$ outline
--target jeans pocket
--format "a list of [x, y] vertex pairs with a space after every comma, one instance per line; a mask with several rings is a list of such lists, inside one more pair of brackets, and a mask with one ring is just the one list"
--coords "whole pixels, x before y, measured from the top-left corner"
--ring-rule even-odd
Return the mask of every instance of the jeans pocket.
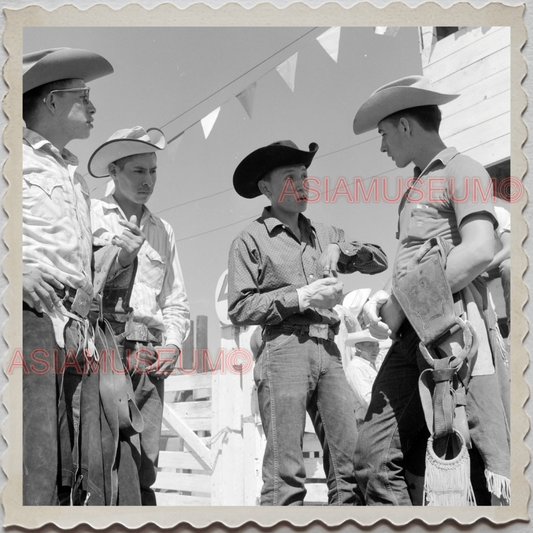
[[281, 348], [287, 344], [293, 339], [297, 337], [295, 331], [290, 333], [280, 333], [268, 334], [265, 338], [265, 350], [272, 351]]

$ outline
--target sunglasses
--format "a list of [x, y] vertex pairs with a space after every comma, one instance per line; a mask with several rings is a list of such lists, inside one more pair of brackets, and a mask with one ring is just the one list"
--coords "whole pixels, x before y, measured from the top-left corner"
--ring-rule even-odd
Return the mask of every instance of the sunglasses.
[[[86, 87], [84, 88], [77, 88], [63, 89], [53, 90], [48, 93], [49, 94], [65, 92], [81, 92], [85, 93], [81, 97], [84, 104], [88, 106], [89, 100], [90, 87]], [[42, 101], [46, 103], [46, 98]]]

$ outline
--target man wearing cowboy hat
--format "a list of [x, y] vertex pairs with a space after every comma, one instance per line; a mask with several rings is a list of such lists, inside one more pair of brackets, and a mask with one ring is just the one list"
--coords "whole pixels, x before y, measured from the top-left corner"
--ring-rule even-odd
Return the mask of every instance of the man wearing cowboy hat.
[[[24, 463], [23, 502], [29, 505], [54, 505], [59, 503], [61, 488], [74, 485], [77, 466], [73, 464], [70, 447], [75, 438], [69, 408], [72, 397], [81, 380], [81, 375], [61, 370], [66, 354], [82, 352], [90, 338], [87, 316], [93, 293], [92, 260], [89, 191], [85, 181], [76, 171], [78, 160], [65, 146], [72, 140], [88, 138], [93, 127], [95, 108], [89, 98], [89, 89], [85, 83], [113, 73], [113, 68], [105, 58], [90, 51], [67, 48], [57, 48], [30, 53], [23, 56], [23, 117], [26, 126], [23, 131], [23, 176], [22, 191], [23, 227], [23, 351], [27, 368], [23, 380], [23, 459]], [[118, 245], [122, 248], [111, 268], [115, 273], [132, 263], [142, 239], [134, 224], [127, 222], [128, 236]], [[45, 368], [35, 364], [35, 353], [46, 356]], [[54, 353], [60, 354], [52, 363]]]
[[353, 394], [344, 375], [339, 351], [334, 341], [340, 320], [333, 308], [342, 295], [342, 285], [336, 277], [337, 271], [343, 273], [359, 272], [373, 274], [386, 270], [386, 256], [377, 245], [346, 241], [343, 230], [310, 221], [303, 214], [307, 206], [305, 183], [308, 168], [318, 148], [314, 142], [308, 151], [302, 151], [291, 141], [280, 141], [254, 151], [239, 164], [232, 177], [236, 193], [248, 199], [264, 194], [272, 204], [233, 241], [229, 254], [228, 309], [230, 318], [235, 325], [262, 325], [263, 340], [255, 365], [254, 376], [258, 391], [259, 409], [267, 441], [263, 464], [263, 484], [260, 505], [302, 505], [306, 493], [305, 482], [306, 475], [302, 447], [307, 410], [324, 449], [324, 465], [329, 489], [328, 500], [331, 505], [352, 505], [356, 503], [353, 457], [356, 435]]
[[95, 244], [106, 244], [123, 231], [123, 223], [132, 216], [136, 216], [145, 239], [138, 255], [138, 266], [130, 301], [133, 310], [132, 321], [126, 322], [125, 315], [110, 318], [115, 333], [122, 335], [124, 356], [130, 358], [129, 366], [135, 393], [135, 400], [143, 416], [145, 426], [141, 436], [141, 460], [139, 475], [143, 505], [156, 505], [155, 494], [151, 487], [155, 480], [163, 410], [164, 388], [163, 380], [174, 370], [183, 343], [189, 332], [189, 308], [173, 231], [168, 223], [151, 213], [146, 205], [154, 190], [156, 182], [157, 152], [163, 149], [166, 143], [163, 133], [155, 128], [146, 131], [140, 126], [117, 131], [91, 155], [88, 170], [96, 178], [111, 176], [115, 191], [101, 200], [92, 200], [92, 223]]
[[[444, 275], [456, 301], [460, 299], [468, 313], [468, 319], [475, 327], [479, 340], [476, 361], [468, 387], [466, 406], [472, 440], [484, 464], [486, 487], [474, 487], [478, 504], [490, 504], [489, 491], [503, 503], [509, 503], [509, 472], [508, 377], [503, 362], [505, 358], [494, 340], [494, 322], [483, 285], [476, 280], [493, 258], [494, 229], [497, 224], [492, 203], [475, 195], [474, 179], [484, 192], [490, 185], [490, 178], [484, 168], [471, 158], [445, 146], [439, 134], [441, 114], [438, 106], [454, 100], [460, 95], [439, 93], [421, 76], [409, 76], [388, 84], [375, 91], [357, 112], [353, 123], [354, 133], [360, 134], [377, 128], [381, 136], [381, 149], [401, 168], [414, 162], [417, 194], [410, 195], [408, 190], [400, 206], [399, 245], [393, 271], [394, 287], [376, 293], [364, 307], [370, 331], [377, 338], [392, 336], [395, 340], [380, 369], [366, 417], [359, 433], [356, 455], [356, 477], [368, 505], [411, 505], [404, 476], [406, 454], [419, 437], [419, 431], [426, 432], [424, 414], [418, 390], [418, 379], [425, 362], [418, 348], [419, 338], [399, 305], [397, 288], [412, 267], [412, 262], [429, 238], [437, 238], [449, 251]], [[458, 344], [453, 335], [438, 348], [450, 351]], [[426, 294], [422, 304], [430, 305], [430, 295]]]

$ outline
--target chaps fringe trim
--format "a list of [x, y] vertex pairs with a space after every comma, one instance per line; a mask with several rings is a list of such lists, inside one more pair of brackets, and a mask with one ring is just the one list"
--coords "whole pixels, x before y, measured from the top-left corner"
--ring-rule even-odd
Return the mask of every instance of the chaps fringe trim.
[[433, 437], [428, 440], [426, 455], [426, 468], [424, 484], [424, 505], [431, 506], [476, 506], [473, 489], [470, 480], [470, 458], [466, 447], [461, 437], [457, 437], [461, 440], [461, 449], [456, 457], [448, 460], [442, 459], [435, 454], [433, 447]]
[[484, 473], [487, 483], [487, 488], [491, 494], [498, 498], [502, 501], [504, 505], [510, 505], [510, 479], [504, 476], [496, 474], [486, 469]]

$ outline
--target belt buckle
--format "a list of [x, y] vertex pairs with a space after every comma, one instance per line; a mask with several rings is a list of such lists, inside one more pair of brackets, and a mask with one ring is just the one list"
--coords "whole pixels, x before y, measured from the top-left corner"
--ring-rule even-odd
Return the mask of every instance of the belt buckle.
[[321, 339], [328, 340], [329, 326], [326, 324], [309, 324], [309, 337]]
[[85, 318], [89, 314], [91, 303], [91, 299], [88, 294], [80, 289], [76, 289], [76, 293], [71, 305], [71, 310], [76, 313], [80, 316]]
[[132, 341], [144, 342], [148, 341], [148, 326], [142, 323], [132, 321], [128, 326], [128, 334], [126, 335], [126, 339]]

